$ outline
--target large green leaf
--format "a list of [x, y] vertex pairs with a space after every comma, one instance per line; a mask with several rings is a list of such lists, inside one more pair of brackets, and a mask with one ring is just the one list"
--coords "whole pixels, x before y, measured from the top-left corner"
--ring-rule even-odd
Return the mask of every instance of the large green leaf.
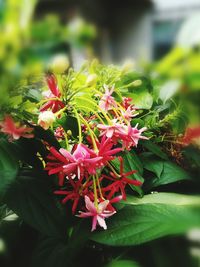
[[152, 107], [153, 103], [153, 98], [151, 94], [147, 91], [137, 92], [136, 90], [136, 93], [132, 93], [131, 96], [134, 101], [134, 103], [137, 108], [144, 109], [150, 109]]
[[18, 170], [18, 162], [13, 154], [14, 153], [11, 146], [7, 141], [2, 139], [1, 141], [0, 139], [0, 197], [2, 197], [10, 183], [14, 180], [17, 174]]
[[21, 173], [23, 174], [18, 175], [16, 180], [9, 186], [3, 200], [8, 206], [11, 209], [23, 220], [30, 225], [42, 233], [49, 236], [65, 236], [66, 234], [67, 223], [61, 209], [58, 204], [55, 200], [53, 195], [53, 191], [48, 181], [49, 177], [45, 176], [45, 174], [25, 174]]
[[200, 227], [200, 197], [188, 196], [170, 193], [155, 193], [157, 194], [147, 195], [141, 199], [132, 197], [122, 204], [123, 206], [118, 213], [108, 220], [108, 230], [94, 233], [91, 238], [97, 242], [114, 246], [123, 246], [140, 244], [165, 236], [183, 233], [194, 227]]

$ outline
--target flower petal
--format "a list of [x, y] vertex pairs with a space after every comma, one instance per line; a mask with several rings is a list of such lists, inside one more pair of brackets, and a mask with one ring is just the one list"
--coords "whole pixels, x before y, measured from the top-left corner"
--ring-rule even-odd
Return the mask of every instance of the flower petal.
[[98, 215], [97, 216], [97, 220], [99, 225], [105, 230], [107, 229], [107, 226], [105, 222], [105, 219], [101, 217]]

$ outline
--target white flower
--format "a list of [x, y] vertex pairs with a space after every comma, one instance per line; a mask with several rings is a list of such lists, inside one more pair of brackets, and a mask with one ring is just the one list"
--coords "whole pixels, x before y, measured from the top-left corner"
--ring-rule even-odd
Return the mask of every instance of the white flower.
[[42, 112], [39, 114], [38, 123], [40, 126], [46, 130], [51, 126], [56, 119], [56, 118], [55, 114], [51, 111], [45, 111], [43, 112]]

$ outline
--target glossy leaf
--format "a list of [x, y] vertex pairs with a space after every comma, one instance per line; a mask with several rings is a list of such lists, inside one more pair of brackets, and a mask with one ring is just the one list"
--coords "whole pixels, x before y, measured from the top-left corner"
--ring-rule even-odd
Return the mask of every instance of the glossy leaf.
[[189, 174], [183, 169], [174, 163], [170, 161], [162, 160], [155, 159], [155, 156], [151, 154], [143, 154], [145, 155], [141, 157], [142, 159], [143, 165], [145, 169], [155, 174], [153, 175], [152, 180], [148, 182], [148, 187], [153, 188], [151, 187], [156, 187], [158, 186], [167, 184], [172, 183], [183, 180], [190, 180], [191, 178]]
[[168, 158], [168, 157], [157, 144], [154, 143], [150, 140], [143, 140], [141, 143], [143, 147], [144, 147], [149, 151], [153, 153], [157, 156], [165, 160], [169, 159]]
[[120, 211], [109, 220], [107, 220], [108, 230], [104, 231], [96, 232], [91, 238], [97, 242], [108, 245], [117, 246], [122, 246], [137, 245], [165, 236], [183, 233], [194, 227], [200, 227], [200, 197], [187, 196], [167, 193], [158, 193], [154, 195], [147, 195], [141, 199], [132, 197], [122, 204]]

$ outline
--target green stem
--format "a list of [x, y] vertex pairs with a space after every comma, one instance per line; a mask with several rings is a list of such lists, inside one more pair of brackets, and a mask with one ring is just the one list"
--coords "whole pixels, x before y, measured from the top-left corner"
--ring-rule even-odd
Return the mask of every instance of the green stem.
[[94, 110], [88, 107], [83, 106], [79, 105], [78, 107], [81, 109], [84, 109], [82, 110], [86, 109], [94, 113], [101, 122], [103, 124], [105, 124], [103, 120], [98, 114], [97, 112], [94, 112]]
[[39, 106], [44, 103], [49, 101], [56, 100], [61, 100], [59, 98], [55, 97], [53, 98], [49, 98], [41, 100], [40, 102], [35, 105]]
[[96, 182], [95, 177], [93, 174], [93, 179], [94, 193], [94, 203], [96, 208], [98, 209], [98, 198], [97, 193]]
[[109, 161], [108, 164], [108, 165], [114, 174], [118, 177], [120, 177], [120, 176], [113, 167]]
[[74, 110], [78, 123], [79, 139], [79, 143], [82, 143], [82, 132], [80, 118], [78, 113], [74, 107]]
[[95, 139], [96, 137], [94, 133], [91, 129], [88, 122], [84, 119], [82, 115], [79, 115], [81, 119], [88, 129], [89, 132], [91, 137], [94, 149], [95, 152], [98, 152], [98, 150]]
[[57, 117], [64, 112], [67, 108], [67, 106], [64, 107], [64, 108], [55, 113], [56, 118]]
[[97, 185], [98, 186], [101, 199], [105, 199], [104, 198], [102, 194], [101, 188], [98, 175], [96, 173], [96, 177]]

